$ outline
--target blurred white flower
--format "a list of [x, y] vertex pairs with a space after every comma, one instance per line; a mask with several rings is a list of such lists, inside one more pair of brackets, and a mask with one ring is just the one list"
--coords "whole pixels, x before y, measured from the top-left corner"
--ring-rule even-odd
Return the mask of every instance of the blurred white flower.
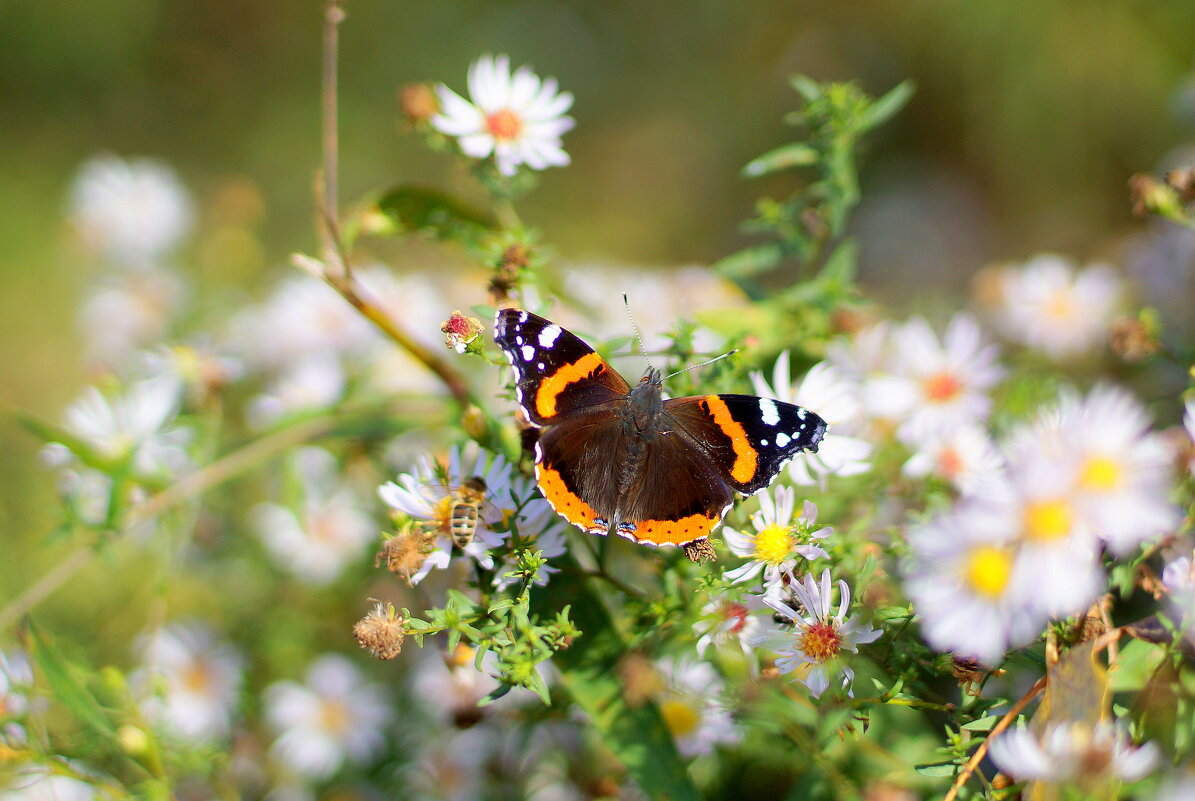
[[[794, 673], [796, 678], [808, 687], [812, 696], [817, 698], [829, 687], [830, 677], [840, 670], [843, 676], [841, 686], [852, 696], [853, 669], [842, 662], [842, 650], [857, 652], [858, 645], [871, 643], [880, 637], [882, 632], [847, 616], [850, 609], [850, 590], [845, 581], [838, 580], [840, 601], [837, 613], [831, 614], [831, 576], [828, 568], [822, 572], [819, 582], [809, 573], [799, 580], [791, 571], [786, 574], [787, 582], [776, 582], [763, 601], [790, 621], [789, 625], [774, 629], [761, 636], [759, 643], [779, 653], [776, 666], [781, 673]], [[794, 608], [790, 601], [801, 609]]]
[[911, 318], [894, 332], [895, 348], [891, 375], [877, 380], [871, 388], [886, 397], [891, 409], [902, 421], [898, 433], [902, 440], [912, 442], [966, 423], [980, 423], [986, 419], [992, 404], [987, 393], [1004, 374], [996, 362], [997, 348], [985, 342], [978, 323], [969, 314], [959, 313], [951, 320], [941, 341], [934, 333], [927, 321], [919, 317]]
[[5, 784], [0, 789], [0, 801], [93, 801], [108, 797], [107, 793], [101, 793], [94, 785], [79, 779], [69, 776], [52, 773], [49, 768], [41, 765], [28, 765], [18, 768], [10, 775], [4, 775]]
[[1188, 770], [1184, 773], [1175, 774], [1162, 781], [1157, 790], [1152, 796], [1148, 796], [1149, 801], [1188, 801], [1195, 797], [1195, 773]]
[[795, 483], [801, 485], [819, 484], [824, 486], [827, 475], [851, 476], [870, 470], [869, 458], [873, 447], [867, 441], [847, 435], [861, 410], [856, 388], [843, 378], [837, 369], [825, 362], [814, 365], [800, 382], [790, 383], [789, 351], [783, 351], [778, 358], [773, 369], [773, 382], [770, 386], [760, 371], [752, 371], [751, 378], [755, 392], [762, 397], [768, 397], [803, 406], [818, 414], [828, 423], [828, 429], [816, 453], [803, 453], [789, 463], [789, 473]]
[[910, 477], [918, 478], [933, 475], [949, 481], [962, 496], [981, 495], [1002, 477], [1003, 457], [984, 429], [975, 425], [965, 424], [954, 428], [932, 434], [914, 443], [915, 453], [904, 465], [903, 472]]
[[752, 523], [756, 531], [754, 535], [729, 528], [723, 528], [723, 538], [733, 555], [751, 559], [746, 564], [725, 573], [723, 578], [734, 583], [749, 581], [763, 572], [765, 584], [775, 582], [784, 570], [793, 567], [797, 557], [806, 559], [827, 558], [827, 553], [812, 541], [828, 537], [834, 529], [827, 527], [817, 527], [817, 506], [806, 499], [800, 516], [793, 521], [794, 493], [791, 487], [777, 486], [772, 490], [766, 489], [757, 494], [761, 507], [752, 517]]
[[457, 138], [462, 152], [471, 158], [484, 159], [493, 155], [500, 172], [509, 177], [523, 164], [536, 170], [569, 164], [570, 159], [562, 147], [561, 136], [573, 127], [574, 119], [563, 115], [573, 104], [572, 93], [559, 92], [555, 78], [540, 79], [526, 65], [511, 75], [508, 56], [484, 56], [477, 59], [469, 69], [468, 84], [471, 101], [467, 101], [442, 84], [435, 87], [442, 110], [431, 119], [431, 125], [443, 133]]
[[450, 519], [454, 500], [466, 478], [479, 475], [485, 482], [485, 507], [478, 521], [475, 536], [462, 551], [487, 569], [495, 566], [489, 550], [505, 541], [506, 535], [492, 529], [508, 515], [517, 515], [516, 521], [522, 534], [536, 534], [552, 520], [552, 510], [542, 498], [534, 497], [534, 491], [525, 479], [513, 476], [513, 468], [500, 454], [491, 458], [471, 444], [463, 453], [454, 447], [450, 452], [447, 465], [435, 463], [424, 457], [413, 473], [400, 475], [397, 482], [390, 482], [378, 488], [380, 498], [394, 510], [423, 523], [435, 537], [435, 547], [411, 579], [411, 583], [419, 583], [432, 568], [443, 569], [449, 566], [454, 546], [450, 534]]
[[109, 366], [123, 366], [141, 348], [158, 343], [165, 338], [186, 297], [186, 285], [177, 275], [161, 270], [108, 277], [85, 298], [78, 312], [78, 325], [89, 358]]
[[290, 414], [318, 409], [328, 408], [340, 400], [344, 392], [346, 377], [341, 362], [335, 354], [327, 352], [317, 352], [290, 365], [279, 375], [270, 382], [266, 391], [251, 400], [247, 416], [251, 426], [258, 429], [265, 428]]
[[[479, 669], [476, 663], [476, 650], [463, 644], [459, 644], [452, 653], [441, 653], [431, 648], [425, 649], [417, 668], [411, 672], [412, 696], [429, 715], [441, 724], [451, 724], [458, 728], [469, 728], [489, 716], [507, 709], [530, 696], [530, 691], [514, 690], [482, 708], [478, 703], [501, 685], [493, 674], [497, 672], [497, 655], [492, 651], [485, 652]], [[537, 669], [546, 682], [549, 677], [544, 673], [547, 663], [540, 663]]]
[[122, 394], [110, 399], [106, 397], [95, 387], [86, 388], [81, 398], [68, 407], [65, 414], [67, 430], [81, 439], [105, 458], [119, 461], [130, 460], [135, 470], [141, 474], [176, 475], [188, 466], [189, 458], [183, 446], [189, 441], [190, 432], [182, 427], [168, 428], [178, 414], [181, 397], [181, 384], [170, 375], [135, 382]]
[[663, 658], [656, 665], [665, 682], [665, 687], [657, 701], [661, 713], [676, 742], [678, 750], [683, 758], [712, 754], [715, 745], [739, 742], [743, 735], [720, 699], [725, 687], [710, 663]]
[[1121, 281], [1111, 267], [1097, 263], [1079, 271], [1072, 260], [1052, 254], [1042, 254], [1031, 259], [1021, 267], [1005, 266], [993, 273], [994, 321], [1001, 333], [1009, 339], [1039, 350], [1058, 360], [1087, 353], [1106, 341], [1122, 290]]
[[761, 596], [750, 594], [737, 598], [727, 591], [711, 598], [701, 609], [700, 620], [693, 624], [693, 633], [699, 637], [695, 646], [699, 656], [704, 656], [711, 644], [718, 650], [732, 646], [737, 647], [746, 657], [754, 675], [756, 665], [753, 656], [752, 643], [760, 631], [761, 623], [759, 613], [764, 607]]
[[152, 159], [123, 160], [113, 155], [103, 155], [86, 162], [80, 169], [71, 191], [71, 217], [87, 242], [112, 260], [132, 266], [148, 266], [177, 247], [193, 226], [194, 214], [190, 197], [172, 169], [163, 163]]
[[309, 669], [303, 684], [292, 681], [276, 682], [265, 689], [265, 717], [278, 736], [271, 747], [271, 754], [292, 772], [310, 779], [323, 779], [333, 776], [345, 762], [364, 763], [380, 752], [384, 743], [383, 729], [390, 720], [391, 712], [383, 688], [368, 682], [349, 660], [339, 654], [325, 654], [314, 661]]
[[462, 731], [442, 730], [421, 739], [409, 776], [410, 786], [416, 798], [440, 801], [473, 801], [485, 797], [486, 764], [494, 753], [498, 734], [483, 727], [473, 727]]
[[1067, 436], [1069, 452], [1078, 460], [1074, 466], [1077, 502], [1082, 514], [1090, 520], [1093, 530], [1119, 556], [1128, 555], [1141, 544], [1173, 531], [1180, 519], [1179, 509], [1169, 501], [1174, 455], [1162, 436], [1150, 431], [1150, 421], [1141, 403], [1124, 390], [1105, 385], [1098, 386], [1082, 399], [1074, 395], [1065, 396], [1056, 419]]
[[[1183, 422], [1189, 440], [1195, 444], [1195, 399], [1186, 401]], [[1188, 471], [1195, 476], [1195, 449], [1191, 449], [1191, 456], [1187, 465]]]
[[219, 640], [207, 625], [195, 622], [174, 624], [145, 636], [141, 645], [143, 667], [134, 674], [130, 682], [142, 696], [141, 707], [146, 716], [180, 738], [193, 741], [206, 741], [223, 737], [229, 733], [238, 695], [243, 679], [243, 660], [231, 646]]
[[1000, 770], [1018, 779], [1048, 782], [1077, 782], [1080, 787], [1091, 787], [1111, 777], [1127, 781], [1134, 781], [1147, 775], [1159, 761], [1160, 751], [1152, 742], [1135, 748], [1127, 734], [1115, 724], [1104, 722], [1093, 726], [1088, 723], [1060, 723], [1050, 726], [1040, 738], [1024, 725], [1003, 732], [992, 740], [989, 753]]
[[1045, 623], [1043, 616], [1032, 611], [1026, 594], [1033, 588], [1014, 581], [1017, 557], [1017, 524], [1006, 521], [1004, 509], [994, 509], [985, 501], [970, 501], [913, 529], [908, 536], [912, 559], [904, 570], [905, 588], [920, 618], [923, 636], [933, 647], [977, 660], [989, 666], [997, 663], [1009, 648], [1027, 644], [1039, 634]]
[[255, 529], [276, 563], [310, 584], [323, 585], [337, 578], [348, 564], [361, 557], [368, 545], [374, 542], [378, 529], [372, 517], [362, 510], [360, 500], [350, 486], [341, 479], [338, 462], [332, 454], [321, 448], [312, 446], [300, 449], [293, 455], [303, 495], [298, 510], [271, 503], [258, 504], [252, 512]]
[[32, 689], [34, 677], [28, 657], [22, 650], [0, 651], [0, 721], [22, 717], [30, 705], [28, 695]]
[[1183, 555], [1172, 559], [1165, 564], [1161, 577], [1162, 582], [1169, 596], [1169, 608], [1176, 624], [1183, 627], [1189, 634], [1195, 631], [1195, 571], [1191, 552], [1189, 548]]

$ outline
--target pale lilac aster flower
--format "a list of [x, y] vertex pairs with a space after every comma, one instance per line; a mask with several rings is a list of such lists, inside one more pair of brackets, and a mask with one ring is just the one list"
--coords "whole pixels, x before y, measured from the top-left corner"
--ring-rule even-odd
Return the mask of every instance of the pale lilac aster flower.
[[101, 285], [92, 289], [79, 308], [77, 327], [84, 341], [88, 358], [108, 366], [126, 365], [139, 349], [159, 342], [166, 336], [186, 297], [186, 285], [177, 275], [161, 270], [149, 272], [125, 273], [107, 277]]
[[852, 427], [874, 439], [891, 437], [901, 417], [906, 411], [909, 401], [903, 392], [893, 395], [890, 390], [890, 377], [895, 368], [896, 355], [894, 345], [896, 328], [890, 321], [882, 320], [856, 332], [850, 337], [839, 337], [829, 343], [826, 349], [826, 361], [835, 367], [844, 378], [855, 385], [861, 408], [860, 414], [852, 423]]
[[251, 400], [247, 416], [251, 426], [258, 429], [267, 427], [290, 414], [330, 407], [342, 398], [347, 381], [344, 368], [338, 356], [331, 352], [321, 350], [291, 364], [272, 380], [265, 391]]
[[754, 535], [729, 528], [723, 528], [723, 537], [733, 555], [749, 558], [749, 562], [725, 573], [724, 578], [733, 583], [746, 582], [763, 573], [765, 583], [770, 583], [778, 579], [781, 573], [795, 564], [798, 557], [808, 560], [828, 557], [827, 552], [813, 541], [828, 537], [834, 530], [829, 527], [817, 527], [817, 506], [808, 500], [804, 502], [801, 516], [793, 521], [794, 493], [791, 487], [777, 486], [772, 490], [766, 489], [758, 493], [761, 508], [750, 518], [756, 531]]
[[133, 266], [145, 266], [176, 248], [191, 229], [194, 217], [191, 199], [172, 169], [159, 161], [148, 159], [125, 161], [110, 154], [91, 159], [80, 168], [71, 193], [71, 217], [86, 241], [109, 258]]
[[752, 645], [762, 626], [759, 613], [764, 607], [761, 596], [750, 594], [737, 597], [727, 591], [711, 598], [701, 609], [701, 619], [693, 624], [693, 632], [698, 637], [696, 647], [699, 656], [703, 657], [711, 645], [719, 650], [730, 647], [737, 647], [747, 659], [753, 674], [756, 668]]
[[101, 793], [94, 785], [74, 777], [52, 773], [49, 768], [41, 765], [27, 765], [15, 769], [11, 775], [6, 775], [4, 785], [0, 787], [0, 801], [94, 801], [108, 797], [107, 793]]
[[29, 706], [29, 693], [32, 689], [34, 678], [32, 668], [27, 655], [21, 650], [0, 651], [0, 721], [9, 718], [18, 718], [24, 715]]
[[339, 464], [331, 453], [319, 447], [307, 447], [295, 452], [294, 458], [302, 489], [302, 498], [297, 509], [270, 503], [257, 505], [252, 514], [255, 528], [275, 562], [308, 583], [321, 586], [337, 578], [347, 565], [360, 558], [377, 536], [378, 528], [371, 516], [362, 509], [360, 500], [350, 486], [340, 478]]
[[[798, 680], [807, 686], [813, 698], [819, 697], [830, 686], [830, 678], [840, 670], [842, 674], [841, 686], [853, 697], [853, 669], [843, 663], [842, 650], [857, 652], [858, 645], [871, 643], [880, 637], [882, 632], [847, 616], [850, 609], [851, 592], [845, 581], [838, 580], [840, 601], [837, 612], [832, 614], [831, 578], [829, 568], [822, 571], [819, 582], [807, 573], [801, 581], [790, 572], [786, 573], [787, 587], [782, 581], [772, 585], [763, 602], [791, 621], [791, 628], [774, 628], [761, 637], [759, 642], [780, 654], [775, 664], [781, 673], [793, 673]], [[791, 599], [799, 607], [800, 612], [787, 602]]]
[[1161, 577], [1162, 582], [1168, 593], [1170, 602], [1169, 606], [1177, 624], [1184, 627], [1189, 634], [1195, 632], [1195, 573], [1191, 551], [1188, 549], [1183, 555], [1172, 559], [1165, 565]]
[[1150, 431], [1150, 421], [1142, 405], [1125, 390], [1104, 385], [1095, 387], [1084, 400], [1070, 394], [1064, 397], [1058, 416], [1059, 424], [1066, 433], [1069, 449], [1077, 459], [1075, 470], [1077, 504], [1082, 514], [1090, 520], [1094, 531], [1119, 556], [1128, 555], [1141, 544], [1174, 530], [1180, 519], [1179, 511], [1169, 500], [1174, 455], [1163, 437]]
[[1188, 769], [1187, 772], [1173, 775], [1164, 780], [1153, 795], [1149, 797], [1149, 801], [1189, 801], [1195, 797], [1195, 774]]
[[1050, 726], [1040, 738], [1024, 725], [1003, 732], [992, 740], [990, 751], [992, 759], [1001, 770], [1019, 780], [1030, 780], [1053, 783], [1077, 782], [1080, 787], [1094, 786], [1110, 777], [1126, 781], [1134, 781], [1147, 775], [1159, 761], [1160, 751], [1152, 742], [1134, 748], [1127, 734], [1116, 724], [1102, 722], [1093, 726], [1088, 723], [1060, 723]]
[[333, 776], [345, 762], [364, 763], [381, 752], [384, 742], [383, 730], [392, 716], [385, 693], [380, 686], [366, 682], [359, 670], [346, 658], [337, 654], [328, 654], [318, 658], [308, 670], [305, 683], [283, 681], [272, 684], [265, 690], [265, 717], [278, 736], [271, 747], [271, 754], [294, 773], [312, 779], [323, 779]]
[[146, 636], [141, 643], [143, 667], [132, 676], [131, 683], [142, 696], [141, 707], [147, 717], [181, 739], [198, 742], [208, 741], [226, 736], [231, 729], [232, 717], [243, 678], [243, 659], [230, 645], [219, 640], [206, 624], [194, 622], [174, 624]]
[[992, 665], [997, 664], [1009, 648], [1022, 646], [1034, 640], [1045, 625], [1045, 616], [1035, 609], [1030, 597], [1035, 588], [1016, 582], [1019, 525], [1008, 519], [1009, 507], [995, 505], [989, 498], [964, 501], [948, 514], [941, 515], [915, 528], [907, 535], [912, 557], [904, 569], [905, 589], [919, 615], [923, 636], [935, 648]]
[[570, 164], [569, 156], [562, 148], [561, 136], [575, 125], [573, 119], [564, 115], [574, 101], [571, 93], [559, 92], [555, 78], [541, 79], [525, 66], [511, 74], [508, 56], [483, 55], [471, 65], [467, 78], [471, 103], [441, 84], [435, 87], [442, 111], [431, 118], [431, 125], [443, 133], [457, 138], [462, 152], [471, 158], [484, 159], [493, 155], [500, 173], [510, 176], [523, 164], [537, 170]]
[[1073, 357], [1089, 352], [1106, 341], [1122, 290], [1121, 282], [1112, 268], [1103, 264], [1096, 264], [1077, 270], [1072, 260], [1052, 254], [1042, 254], [1031, 259], [1022, 267], [1003, 267], [997, 274], [999, 298], [995, 313], [995, 323], [1005, 337], [1038, 350], [1057, 360]]
[[997, 348], [986, 342], [978, 324], [972, 316], [961, 312], [951, 320], [940, 341], [927, 321], [919, 317], [910, 319], [895, 331], [895, 352], [892, 375], [876, 382], [874, 390], [888, 394], [902, 421], [897, 433], [903, 441], [914, 442], [932, 434], [966, 423], [976, 424], [985, 421], [992, 405], [988, 393], [1004, 373], [996, 362]]
[[450, 452], [447, 465], [436, 464], [424, 457], [413, 473], [400, 475], [397, 482], [390, 482], [379, 487], [379, 496], [392, 509], [429, 527], [436, 535], [436, 545], [416, 574], [411, 577], [412, 584], [421, 581], [432, 568], [443, 569], [449, 566], [454, 546], [450, 534], [450, 516], [455, 496], [466, 478], [479, 475], [486, 483], [486, 501], [473, 538], [462, 551], [488, 569], [495, 565], [489, 550], [503, 543], [507, 535], [493, 530], [508, 515], [514, 516], [521, 532], [531, 534], [551, 520], [551, 510], [542, 498], [530, 498], [530, 487], [524, 479], [513, 477], [513, 468], [500, 454], [492, 458], [470, 444], [463, 453], [454, 447]]
[[178, 414], [182, 387], [178, 381], [168, 375], [135, 382], [121, 395], [109, 399], [94, 387], [86, 388], [82, 397], [65, 410], [66, 428], [105, 457], [114, 460], [130, 460], [137, 473], [170, 476], [182, 471], [189, 465], [189, 459], [183, 447], [190, 438], [190, 432], [183, 428], [169, 428]]
[[[1184, 422], [1184, 426], [1189, 440], [1195, 443], [1195, 399], [1187, 401], [1185, 405]], [[1187, 465], [1188, 472], [1195, 476], [1195, 449]]]
[[723, 684], [711, 665], [705, 662], [678, 660], [663, 658], [656, 664], [665, 682], [665, 688], [657, 703], [665, 722], [672, 734], [682, 758], [710, 755], [716, 745], [736, 743], [742, 738], [742, 734], [721, 700]]
[[993, 483], [1001, 480], [1003, 461], [1001, 454], [984, 429], [977, 425], [965, 424], [954, 428], [932, 434], [914, 444], [915, 453], [903, 466], [904, 474], [918, 479], [932, 474], [951, 483], [961, 496], [984, 494]]
[[751, 378], [755, 392], [762, 397], [769, 397], [808, 408], [827, 421], [827, 431], [816, 452], [802, 454], [789, 463], [789, 474], [798, 485], [824, 484], [828, 475], [848, 476], [863, 473], [870, 469], [869, 459], [872, 447], [867, 441], [848, 435], [861, 411], [856, 389], [828, 362], [815, 364], [799, 382], [790, 382], [789, 351], [783, 351], [778, 358], [773, 369], [773, 382], [770, 386], [760, 371], [752, 371]]

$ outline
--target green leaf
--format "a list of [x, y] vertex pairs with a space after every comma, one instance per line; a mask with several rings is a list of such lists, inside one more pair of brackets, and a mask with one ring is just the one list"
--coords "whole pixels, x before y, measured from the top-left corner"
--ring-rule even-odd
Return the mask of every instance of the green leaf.
[[872, 103], [865, 112], [861, 123], [862, 129], [867, 130], [882, 125], [890, 119], [904, 107], [915, 93], [916, 87], [912, 81], [906, 80], [899, 84]]
[[797, 166], [808, 166], [817, 163], [819, 156], [816, 150], [803, 143], [797, 142], [778, 147], [758, 157], [747, 164], [742, 170], [742, 174], [746, 177], [757, 177], [770, 173]]
[[963, 729], [974, 732], [989, 732], [1002, 719], [1003, 715], [989, 715], [962, 725]]
[[459, 240], [499, 227], [495, 216], [436, 189], [416, 186], [401, 186], [384, 193], [376, 203], [378, 211], [386, 217], [399, 233], [429, 232], [442, 239]]
[[957, 766], [952, 762], [941, 763], [925, 764], [915, 766], [915, 770], [919, 773], [926, 776], [938, 778], [950, 777], [954, 776], [957, 770]]
[[115, 738], [115, 727], [100, 703], [76, 675], [76, 670], [40, 629], [30, 624], [33, 656], [50, 686], [54, 698], [87, 727], [110, 740]]
[[783, 257], [783, 251], [778, 243], [767, 243], [746, 248], [728, 256], [714, 263], [713, 269], [723, 275], [732, 278], [739, 278], [758, 274], [775, 268], [781, 261]]
[[794, 75], [789, 78], [790, 85], [809, 102], [811, 103], [822, 97], [823, 93], [822, 86], [816, 81], [804, 75]]
[[1113, 692], [1139, 691], [1144, 688], [1158, 666], [1166, 656], [1166, 648], [1134, 638], [1120, 650], [1115, 662], [1108, 671], [1109, 689]]

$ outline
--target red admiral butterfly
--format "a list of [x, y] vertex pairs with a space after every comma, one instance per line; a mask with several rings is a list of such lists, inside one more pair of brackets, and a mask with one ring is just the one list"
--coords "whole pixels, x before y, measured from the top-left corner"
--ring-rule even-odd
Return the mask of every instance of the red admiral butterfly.
[[502, 309], [497, 312], [495, 339], [514, 367], [517, 399], [531, 424], [540, 429], [535, 451], [536, 475], [542, 494], [562, 517], [587, 532], [604, 535], [611, 531], [643, 544], [685, 546], [708, 537], [732, 506], [736, 492], [752, 494], [768, 486], [785, 463], [801, 451], [816, 451], [827, 424], [813, 412], [777, 400], [737, 394], [716, 394], [663, 400], [661, 371], [651, 367], [634, 388], [580, 338], [542, 317], [519, 309]]

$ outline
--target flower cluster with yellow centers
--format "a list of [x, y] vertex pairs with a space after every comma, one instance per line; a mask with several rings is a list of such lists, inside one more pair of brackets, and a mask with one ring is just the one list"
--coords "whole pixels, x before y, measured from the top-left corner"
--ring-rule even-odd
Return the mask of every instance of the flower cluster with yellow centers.
[[826, 553], [815, 541], [830, 536], [833, 528], [817, 526], [817, 507], [811, 502], [805, 500], [800, 517], [793, 518], [795, 500], [792, 488], [779, 486], [772, 492], [764, 491], [759, 494], [761, 508], [752, 518], [755, 535], [728, 528], [724, 530], [723, 536], [731, 553], [749, 560], [745, 565], [727, 572], [724, 577], [733, 583], [745, 582], [763, 573], [765, 582], [770, 583], [776, 581], [783, 570], [795, 564], [798, 557], [808, 560], [827, 557]]
[[1000, 484], [979, 497], [965, 498], [950, 512], [911, 531], [912, 559], [906, 570], [907, 587], [921, 617], [925, 637], [933, 645], [992, 665], [1010, 648], [1025, 644], [1038, 636], [1049, 619], [1080, 613], [1092, 603], [1107, 583], [1100, 560], [1105, 549], [1121, 557], [1170, 531], [1178, 522], [1178, 511], [1167, 501], [1172, 455], [1162, 439], [1149, 431], [1149, 422], [1141, 405], [1123, 390], [1099, 386], [1085, 398], [1067, 394], [1056, 408], [1012, 433], [1005, 447], [1006, 464]]

